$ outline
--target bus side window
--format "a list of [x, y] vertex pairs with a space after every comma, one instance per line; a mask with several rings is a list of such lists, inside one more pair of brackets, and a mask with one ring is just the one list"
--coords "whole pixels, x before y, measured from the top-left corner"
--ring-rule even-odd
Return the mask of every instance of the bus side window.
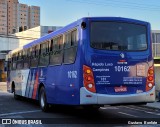
[[59, 45], [59, 49], [62, 50], [63, 48], [63, 35], [59, 37], [59, 42], [58, 40]]
[[31, 65], [29, 66], [33, 67], [37, 67], [38, 63], [39, 51], [39, 45], [35, 45], [37, 46], [32, 47], [31, 56]]
[[17, 58], [16, 57], [16, 53], [12, 55], [12, 70], [16, 70], [16, 64]]
[[47, 66], [49, 62], [49, 52], [48, 54], [49, 46], [49, 41], [45, 41], [44, 43], [40, 44], [40, 53], [39, 66]]
[[36, 49], [35, 55], [37, 59], [39, 56], [39, 51], [40, 45], [36, 45], [35, 51]]
[[65, 48], [69, 48], [71, 45], [71, 32], [67, 32], [69, 33], [65, 34], [65, 41], [64, 46]]
[[27, 56], [26, 61], [26, 68], [29, 68], [30, 66], [30, 54], [31, 56], [30, 48], [28, 48], [26, 52], [26, 58]]
[[20, 69], [19, 66], [18, 62], [19, 64], [19, 51], [16, 55], [16, 69]]
[[50, 44], [50, 52], [52, 52], [54, 47], [53, 46], [53, 39], [51, 39]]
[[32, 47], [31, 54], [31, 58], [34, 58], [35, 56], [35, 47], [36, 46]]
[[11, 67], [12, 61], [12, 59], [10, 58], [8, 58], [7, 67], [7, 75], [9, 74], [8, 71], [9, 73], [12, 69]]
[[53, 48], [54, 51], [58, 49], [58, 38], [56, 38], [53, 40], [54, 50]]
[[77, 38], [77, 30], [75, 30], [71, 32], [71, 46], [76, 46], [78, 44], [77, 41], [78, 43]]
[[61, 65], [63, 57], [63, 35], [60, 35], [60, 36], [53, 39], [53, 45], [51, 40], [51, 46], [55, 48], [52, 48], [52, 52], [50, 54], [50, 65]]
[[22, 52], [21, 50], [19, 53], [18, 51], [17, 58], [17, 69], [22, 69], [23, 67]]
[[31, 59], [30, 63], [30, 67], [34, 67], [34, 63], [35, 53], [35, 46], [31, 48], [30, 47], [30, 52], [31, 54], [30, 59]]
[[20, 58], [21, 70], [23, 67], [23, 51], [21, 51], [20, 54]]
[[24, 69], [29, 68], [28, 60], [27, 55], [27, 49], [24, 49], [23, 54], [23, 65], [24, 63], [23, 67]]
[[64, 53], [64, 59], [63, 63], [66, 64], [70, 64], [75, 62], [76, 55], [77, 51], [77, 41], [78, 43], [77, 36], [77, 30], [74, 30], [70, 32], [65, 35], [65, 39], [64, 44], [65, 42]]

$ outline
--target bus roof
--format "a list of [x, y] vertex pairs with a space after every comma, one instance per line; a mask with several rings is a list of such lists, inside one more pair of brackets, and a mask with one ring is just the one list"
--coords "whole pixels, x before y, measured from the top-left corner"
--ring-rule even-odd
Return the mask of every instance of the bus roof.
[[31, 47], [35, 45], [44, 41], [46, 41], [51, 38], [65, 32], [70, 29], [75, 27], [76, 26], [80, 23], [82, 22], [80, 21], [86, 20], [88, 19], [89, 20], [99, 21], [104, 20], [110, 21], [108, 20], [114, 21], [112, 20], [117, 21], [115, 20], [119, 21], [123, 21], [134, 22], [139, 23], [148, 24], [148, 22], [138, 20], [126, 18], [118, 17], [86, 17], [82, 18], [64, 27], [49, 34], [40, 38], [29, 43], [23, 46], [24, 49], [27, 48]]
[[23, 49], [23, 47], [18, 47], [20, 48], [17, 48], [9, 52], [9, 54], [13, 54]]

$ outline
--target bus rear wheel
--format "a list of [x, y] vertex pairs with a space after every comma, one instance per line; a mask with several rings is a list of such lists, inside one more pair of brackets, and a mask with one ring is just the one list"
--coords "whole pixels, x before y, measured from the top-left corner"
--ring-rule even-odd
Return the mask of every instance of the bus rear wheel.
[[20, 96], [15, 94], [15, 90], [14, 92], [14, 98], [15, 100], [19, 100], [20, 98]]
[[12, 87], [12, 91], [14, 95], [14, 99], [17, 100], [21, 99], [20, 98], [20, 96], [15, 93], [15, 85], [13, 83]]
[[46, 94], [44, 87], [41, 87], [39, 95], [39, 103], [42, 110], [42, 111], [47, 112], [49, 108], [49, 104], [47, 103]]

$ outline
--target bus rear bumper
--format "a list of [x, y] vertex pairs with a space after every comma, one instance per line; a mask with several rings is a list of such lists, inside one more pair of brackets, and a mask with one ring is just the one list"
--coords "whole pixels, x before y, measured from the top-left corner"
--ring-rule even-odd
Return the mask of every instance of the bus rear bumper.
[[84, 87], [83, 86], [80, 90], [80, 104], [84, 105], [91, 104], [118, 104], [133, 103], [150, 102], [154, 102], [155, 100], [155, 85], [150, 91], [143, 93], [132, 94], [126, 95], [109, 95], [103, 94], [93, 93], [89, 91]]

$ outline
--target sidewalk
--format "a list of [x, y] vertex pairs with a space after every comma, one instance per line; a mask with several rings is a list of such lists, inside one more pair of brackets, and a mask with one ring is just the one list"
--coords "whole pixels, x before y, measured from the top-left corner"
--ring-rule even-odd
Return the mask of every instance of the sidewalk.
[[0, 91], [7, 92], [7, 83], [5, 82], [0, 82]]
[[153, 103], [147, 103], [147, 105], [145, 106], [149, 107], [156, 108], [160, 109], [160, 101], [157, 101], [157, 100]]

